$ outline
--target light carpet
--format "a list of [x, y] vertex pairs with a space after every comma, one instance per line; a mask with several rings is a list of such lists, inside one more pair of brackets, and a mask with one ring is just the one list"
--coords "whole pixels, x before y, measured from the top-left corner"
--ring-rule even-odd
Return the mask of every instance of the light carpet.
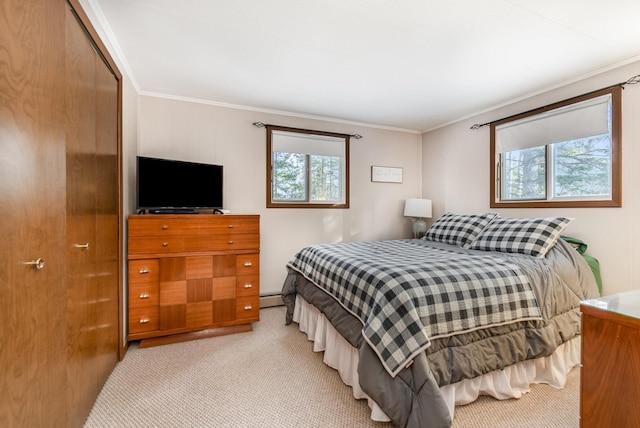
[[[367, 401], [353, 399], [351, 388], [342, 383], [337, 372], [322, 363], [322, 353], [315, 353], [305, 334], [299, 331], [296, 324], [284, 326], [284, 307], [261, 309], [261, 321], [253, 324], [254, 330], [250, 332], [142, 349], [132, 344], [124, 358], [116, 367], [102, 390], [86, 423], [86, 428], [133, 427], [372, 427], [387, 428], [393, 425], [371, 421]], [[545, 385], [533, 385], [530, 393], [517, 400], [498, 401], [484, 396], [469, 405], [457, 407], [453, 426], [457, 428], [509, 428], [528, 427], [571, 428], [579, 426], [579, 369], [571, 372], [565, 389], [558, 390]]]

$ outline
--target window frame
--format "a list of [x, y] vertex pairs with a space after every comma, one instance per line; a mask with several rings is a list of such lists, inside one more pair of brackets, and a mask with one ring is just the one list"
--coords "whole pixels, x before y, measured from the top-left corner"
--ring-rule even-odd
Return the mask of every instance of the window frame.
[[[267, 153], [266, 160], [267, 164], [266, 191], [266, 208], [313, 208], [336, 209], [344, 209], [349, 208], [350, 197], [349, 192], [350, 185], [349, 174], [350, 164], [349, 160], [350, 146], [350, 135], [337, 133], [279, 126], [271, 125], [265, 125], [267, 137], [266, 139]], [[310, 202], [303, 202], [299, 201], [293, 202], [274, 201], [272, 192], [273, 176], [273, 131], [287, 132], [325, 137], [344, 139], [344, 159], [345, 165], [343, 178], [344, 182], [344, 202], [330, 202], [326, 203]], [[311, 193], [310, 184], [307, 182], [307, 197]]]
[[[622, 207], [622, 181], [621, 96], [622, 87], [618, 85], [565, 100], [490, 123], [490, 208], [564, 208], [597, 207]], [[502, 186], [498, 179], [499, 155], [496, 151], [496, 127], [507, 123], [536, 115], [608, 94], [611, 95], [611, 193], [610, 199], [586, 200], [549, 200], [549, 188], [545, 200], [536, 199], [507, 201], [500, 200], [500, 186]], [[549, 169], [546, 173], [547, 186], [549, 185], [550, 173]], [[547, 152], [551, 148], [546, 146]]]

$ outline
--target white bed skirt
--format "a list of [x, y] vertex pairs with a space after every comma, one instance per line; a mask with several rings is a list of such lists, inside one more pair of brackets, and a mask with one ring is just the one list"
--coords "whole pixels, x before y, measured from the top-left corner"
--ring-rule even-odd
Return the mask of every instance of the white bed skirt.
[[[578, 337], [562, 345], [550, 356], [518, 363], [501, 370], [495, 371], [479, 377], [449, 385], [440, 388], [453, 419], [455, 405], [463, 405], [474, 401], [481, 395], [489, 395], [499, 399], [519, 398], [529, 391], [529, 385], [535, 383], [546, 383], [557, 388], [564, 388], [567, 376], [571, 369], [580, 363], [580, 338]], [[298, 295], [296, 299], [293, 320], [299, 324], [299, 329], [307, 334], [308, 339], [314, 342], [314, 352], [324, 352], [323, 362], [338, 371], [343, 382], [352, 387], [353, 395], [356, 399], [367, 399], [371, 412], [371, 419], [387, 423], [389, 419], [376, 403], [361, 390], [359, 383], [357, 368], [359, 357], [358, 350], [342, 337], [321, 312]]]

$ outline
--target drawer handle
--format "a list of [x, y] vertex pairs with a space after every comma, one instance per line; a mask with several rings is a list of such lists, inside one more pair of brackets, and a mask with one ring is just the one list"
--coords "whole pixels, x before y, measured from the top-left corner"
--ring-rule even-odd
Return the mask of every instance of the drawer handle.
[[169, 226], [167, 225], [163, 225], [162, 228], [162, 230], [168, 230], [169, 228]]
[[164, 247], [168, 247], [168, 243], [167, 242], [163, 242], [162, 245]]
[[77, 244], [77, 243], [73, 245], [75, 248], [84, 249], [89, 249], [89, 243], [81, 244]]
[[252, 284], [245, 284], [244, 287], [245, 289], [249, 289], [252, 288]]
[[252, 262], [244, 262], [244, 267], [251, 267], [253, 265]]
[[231, 240], [227, 242], [230, 244], [232, 244], [235, 243]]
[[233, 228], [233, 225], [229, 224], [228, 227], [229, 229]]
[[139, 274], [148, 274], [150, 271], [148, 269], [144, 268], [139, 270]]
[[140, 324], [145, 324], [150, 322], [151, 321], [147, 318], [140, 319]]
[[144, 294], [140, 294], [139, 298], [142, 299], [148, 299], [150, 297], [149, 294], [143, 293]]
[[244, 306], [244, 310], [251, 310], [252, 308], [252, 306], [250, 305], [246, 305], [248, 306]]

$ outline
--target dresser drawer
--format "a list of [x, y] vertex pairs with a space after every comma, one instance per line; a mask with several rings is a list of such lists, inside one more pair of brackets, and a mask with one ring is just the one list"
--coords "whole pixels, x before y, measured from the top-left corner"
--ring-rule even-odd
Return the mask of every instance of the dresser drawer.
[[159, 304], [159, 282], [151, 283], [129, 284], [128, 299], [129, 309], [158, 306]]
[[259, 254], [240, 254], [236, 256], [236, 275], [256, 275], [260, 273], [259, 264]]
[[158, 306], [153, 308], [137, 308], [129, 310], [129, 334], [143, 333], [160, 329], [159, 328], [159, 310]]
[[130, 217], [128, 230], [130, 236], [171, 236], [226, 233], [227, 234], [259, 233], [259, 218], [250, 216], [216, 215], [199, 215], [190, 216], [186, 218], [183, 216], [178, 218], [170, 215], [163, 215], [157, 216], [149, 215]]
[[129, 221], [128, 230], [129, 236], [171, 236], [197, 234], [201, 226], [201, 222], [190, 219], [177, 219], [164, 215], [162, 216], [147, 216], [135, 218], [130, 217]]
[[259, 295], [254, 296], [245, 296], [236, 298], [236, 319], [250, 318], [254, 318], [259, 317]]
[[229, 235], [228, 234], [211, 236], [201, 235], [195, 236], [175, 236], [159, 237], [155, 236], [147, 237], [129, 237], [129, 254], [141, 254], [204, 251], [228, 251], [259, 248], [259, 234], [253, 234]]
[[159, 259], [145, 259], [143, 260], [133, 260], [128, 262], [128, 280], [129, 284], [152, 283], [158, 283], [159, 279]]
[[155, 236], [149, 237], [131, 237], [130, 235], [128, 242], [128, 248], [129, 254], [163, 253], [177, 252], [181, 252], [185, 251], [185, 243], [183, 238], [174, 236], [160, 237]]
[[212, 222], [208, 222], [202, 226], [201, 231], [205, 233], [220, 234], [218, 233], [235, 234], [259, 234], [259, 218], [245, 217], [220, 216], [218, 221]]
[[259, 295], [259, 277], [258, 273], [253, 275], [249, 275], [241, 276], [236, 277], [236, 296], [252, 296]]

